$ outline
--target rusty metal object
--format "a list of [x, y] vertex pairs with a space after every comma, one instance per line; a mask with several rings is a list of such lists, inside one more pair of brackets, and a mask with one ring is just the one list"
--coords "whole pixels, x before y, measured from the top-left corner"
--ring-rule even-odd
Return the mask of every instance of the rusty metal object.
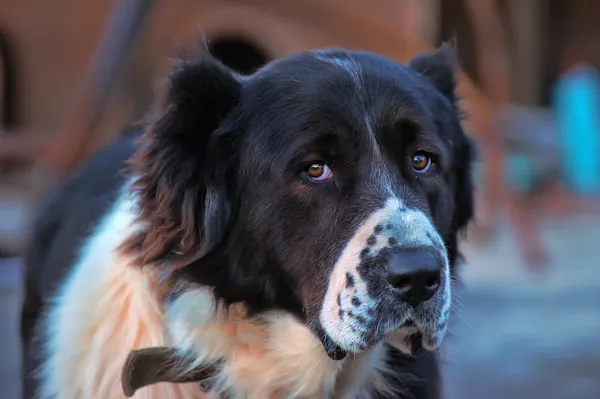
[[109, 19], [94, 57], [90, 72], [85, 82], [81, 97], [73, 114], [73, 118], [63, 131], [52, 139], [47, 135], [36, 137], [30, 134], [2, 136], [0, 130], [0, 159], [45, 160], [60, 173], [68, 172], [78, 165], [81, 160], [86, 157], [91, 150], [95, 131], [102, 116], [111, 93], [119, 77], [127, 67], [130, 60], [132, 51], [141, 35], [143, 26], [156, 0], [118, 0]]

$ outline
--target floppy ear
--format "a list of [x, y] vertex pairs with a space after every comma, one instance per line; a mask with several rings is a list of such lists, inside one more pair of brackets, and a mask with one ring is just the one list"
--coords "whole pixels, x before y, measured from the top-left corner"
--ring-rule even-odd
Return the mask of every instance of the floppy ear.
[[455, 174], [455, 208], [452, 226], [453, 230], [459, 232], [465, 230], [474, 215], [474, 196], [475, 188], [473, 182], [473, 167], [477, 151], [475, 141], [465, 135], [462, 143], [457, 145], [455, 159], [456, 159]]
[[457, 264], [461, 257], [458, 242], [460, 234], [465, 232], [474, 215], [474, 202], [475, 188], [473, 182], [472, 169], [476, 152], [475, 142], [464, 134], [455, 145], [454, 188], [454, 207], [451, 226], [449, 235], [446, 240], [451, 271], [454, 275]]
[[456, 74], [458, 66], [454, 42], [442, 44], [435, 52], [420, 54], [413, 59], [409, 64], [410, 68], [428, 78], [433, 83], [436, 88], [454, 103], [457, 99], [455, 91], [457, 83], [456, 78]]
[[175, 268], [184, 266], [205, 255], [221, 241], [228, 224], [232, 206], [227, 191], [227, 182], [233, 150], [224, 147], [215, 132], [237, 103], [241, 86], [238, 76], [208, 54], [202, 54], [198, 60], [181, 62], [169, 76], [163, 111], [141, 139], [141, 149], [129, 160], [134, 178], [133, 189], [139, 205], [141, 231], [124, 243], [121, 249], [141, 265], [165, 262]]

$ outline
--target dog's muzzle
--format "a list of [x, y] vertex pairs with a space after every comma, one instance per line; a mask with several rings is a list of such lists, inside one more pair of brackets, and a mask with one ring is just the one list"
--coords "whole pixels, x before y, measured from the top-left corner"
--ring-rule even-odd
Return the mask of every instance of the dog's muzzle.
[[451, 301], [449, 263], [443, 240], [427, 216], [421, 211], [406, 207], [396, 198], [392, 198], [381, 208], [364, 221], [347, 244], [334, 266], [320, 314], [320, 323], [324, 332], [320, 338], [326, 351], [331, 358], [341, 357], [346, 352], [358, 352], [385, 340], [403, 351], [412, 353], [438, 349], [445, 336]]

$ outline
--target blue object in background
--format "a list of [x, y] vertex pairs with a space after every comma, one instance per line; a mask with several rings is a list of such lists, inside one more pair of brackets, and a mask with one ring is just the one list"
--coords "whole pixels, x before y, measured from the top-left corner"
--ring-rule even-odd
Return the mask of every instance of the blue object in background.
[[555, 116], [553, 112], [547, 109], [535, 107], [511, 104], [504, 109], [500, 132], [507, 150], [504, 167], [505, 184], [513, 191], [525, 195], [530, 194], [547, 184], [563, 178], [561, 157], [561, 145]]
[[517, 153], [509, 153], [506, 158], [505, 169], [505, 175], [507, 178], [507, 183], [513, 190], [523, 194], [529, 193], [534, 190], [536, 184], [535, 171], [530, 158], [525, 155]]
[[596, 194], [600, 193], [600, 78], [596, 70], [591, 66], [583, 64], [574, 67], [560, 77], [556, 88], [555, 97], [555, 104], [563, 153], [564, 176], [568, 184], [575, 194], [584, 195]]

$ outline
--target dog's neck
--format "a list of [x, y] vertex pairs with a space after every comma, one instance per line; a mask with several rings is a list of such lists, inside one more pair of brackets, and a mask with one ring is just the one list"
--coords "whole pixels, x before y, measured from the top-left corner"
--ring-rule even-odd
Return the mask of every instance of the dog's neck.
[[227, 306], [215, 299], [213, 291], [202, 287], [195, 287], [179, 294], [167, 307], [167, 321], [174, 346], [189, 360], [181, 372], [190, 372], [216, 364], [220, 365], [212, 384], [212, 390], [219, 393], [234, 390], [248, 396], [269, 394], [261, 397], [298, 397], [315, 398], [326, 397], [339, 390], [352, 395], [367, 383], [367, 378], [383, 366], [384, 348], [379, 346], [356, 356], [339, 361], [331, 360], [325, 352], [321, 343], [308, 328], [287, 312], [274, 311], [255, 316], [248, 315], [247, 307], [241, 302]]
[[[164, 319], [168, 334], [167, 343], [187, 360], [176, 374], [180, 377], [200, 368], [214, 366], [214, 376], [207, 381], [199, 381], [216, 393], [226, 397], [241, 398], [297, 398], [352, 397], [360, 392], [373, 390], [386, 391], [381, 375], [386, 369], [387, 348], [383, 343], [358, 355], [349, 356], [342, 360], [333, 360], [327, 354], [321, 342], [302, 320], [303, 308], [295, 283], [278, 270], [285, 270], [260, 242], [253, 247], [247, 242], [248, 232], [236, 232], [245, 237], [248, 250], [234, 244], [242, 241], [235, 232], [224, 241], [226, 243], [195, 262], [173, 272], [169, 277], [165, 288], [157, 298], [165, 313]], [[261, 253], [257, 254], [256, 248], [261, 248]]]
[[[206, 256], [185, 267], [173, 272], [170, 278], [183, 287], [192, 286], [199, 286], [210, 287], [216, 300], [227, 305], [243, 302], [247, 312], [251, 316], [263, 313], [269, 310], [278, 310], [287, 312], [302, 320], [304, 316], [302, 311], [303, 307], [297, 288], [297, 281], [280, 272], [284, 267], [264, 247], [255, 246], [253, 250], [245, 251], [242, 246], [236, 243], [240, 241], [234, 235], [227, 240], [228, 244], [220, 247]], [[261, 249], [260, 253], [257, 248]]]

